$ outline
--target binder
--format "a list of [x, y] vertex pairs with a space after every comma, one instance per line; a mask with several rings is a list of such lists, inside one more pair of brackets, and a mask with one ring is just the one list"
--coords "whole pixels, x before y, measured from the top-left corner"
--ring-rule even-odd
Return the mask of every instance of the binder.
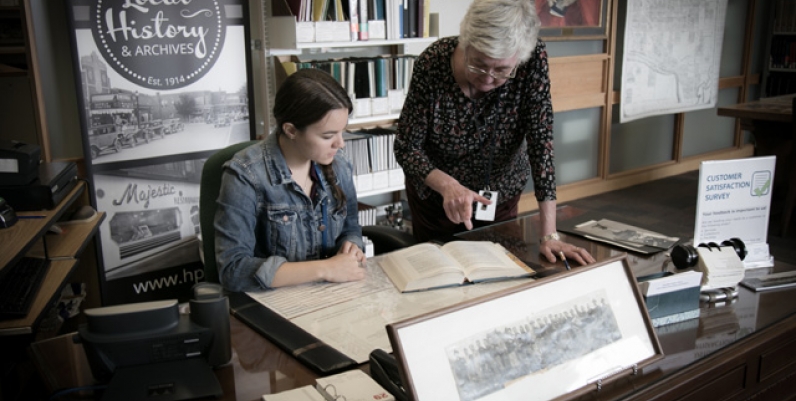
[[316, 372], [323, 375], [344, 371], [356, 366], [356, 362], [308, 333], [280, 315], [254, 300], [244, 293], [229, 293], [229, 297], [231, 314]]

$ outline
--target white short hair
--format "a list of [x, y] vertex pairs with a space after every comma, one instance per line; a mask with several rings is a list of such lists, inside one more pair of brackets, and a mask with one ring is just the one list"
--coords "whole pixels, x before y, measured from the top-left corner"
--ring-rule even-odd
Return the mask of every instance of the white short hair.
[[516, 55], [519, 61], [523, 62], [528, 60], [536, 46], [540, 22], [535, 10], [534, 0], [474, 0], [467, 12], [460, 25], [459, 43], [465, 46], [470, 46], [492, 58], [508, 58]]

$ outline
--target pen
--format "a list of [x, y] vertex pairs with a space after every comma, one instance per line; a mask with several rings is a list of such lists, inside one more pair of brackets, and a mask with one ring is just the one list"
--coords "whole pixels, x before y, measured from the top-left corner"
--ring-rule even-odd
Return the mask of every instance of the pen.
[[20, 219], [42, 219], [47, 217], [48, 216], [40, 215], [18, 215], [16, 216]]
[[563, 252], [564, 251], [559, 251], [559, 255], [564, 263], [565, 266], [568, 271], [571, 270], [570, 264], [568, 262]]

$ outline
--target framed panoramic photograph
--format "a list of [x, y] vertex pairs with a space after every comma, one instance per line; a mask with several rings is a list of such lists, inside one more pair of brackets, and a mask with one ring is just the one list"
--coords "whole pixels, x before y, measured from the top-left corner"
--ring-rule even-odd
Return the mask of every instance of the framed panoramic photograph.
[[571, 40], [607, 38], [607, 16], [610, 0], [535, 0], [536, 10], [541, 22], [540, 37], [546, 40]]
[[387, 330], [410, 400], [497, 401], [523, 399], [544, 400], [565, 399], [572, 395], [596, 390], [599, 385], [636, 372], [642, 367], [661, 358], [663, 354], [632, 273], [624, 256], [489, 295], [431, 313], [388, 325]]

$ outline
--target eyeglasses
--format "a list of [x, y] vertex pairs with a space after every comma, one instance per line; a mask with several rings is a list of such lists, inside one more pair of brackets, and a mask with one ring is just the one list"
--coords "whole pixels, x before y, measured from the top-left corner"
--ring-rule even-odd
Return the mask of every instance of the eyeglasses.
[[489, 71], [483, 69], [472, 65], [469, 62], [469, 57], [467, 51], [465, 51], [465, 65], [468, 71], [474, 74], [481, 75], [488, 75], [494, 79], [500, 80], [504, 80], [516, 77], [517, 67], [516, 63], [509, 72], [496, 72], [491, 70]]

